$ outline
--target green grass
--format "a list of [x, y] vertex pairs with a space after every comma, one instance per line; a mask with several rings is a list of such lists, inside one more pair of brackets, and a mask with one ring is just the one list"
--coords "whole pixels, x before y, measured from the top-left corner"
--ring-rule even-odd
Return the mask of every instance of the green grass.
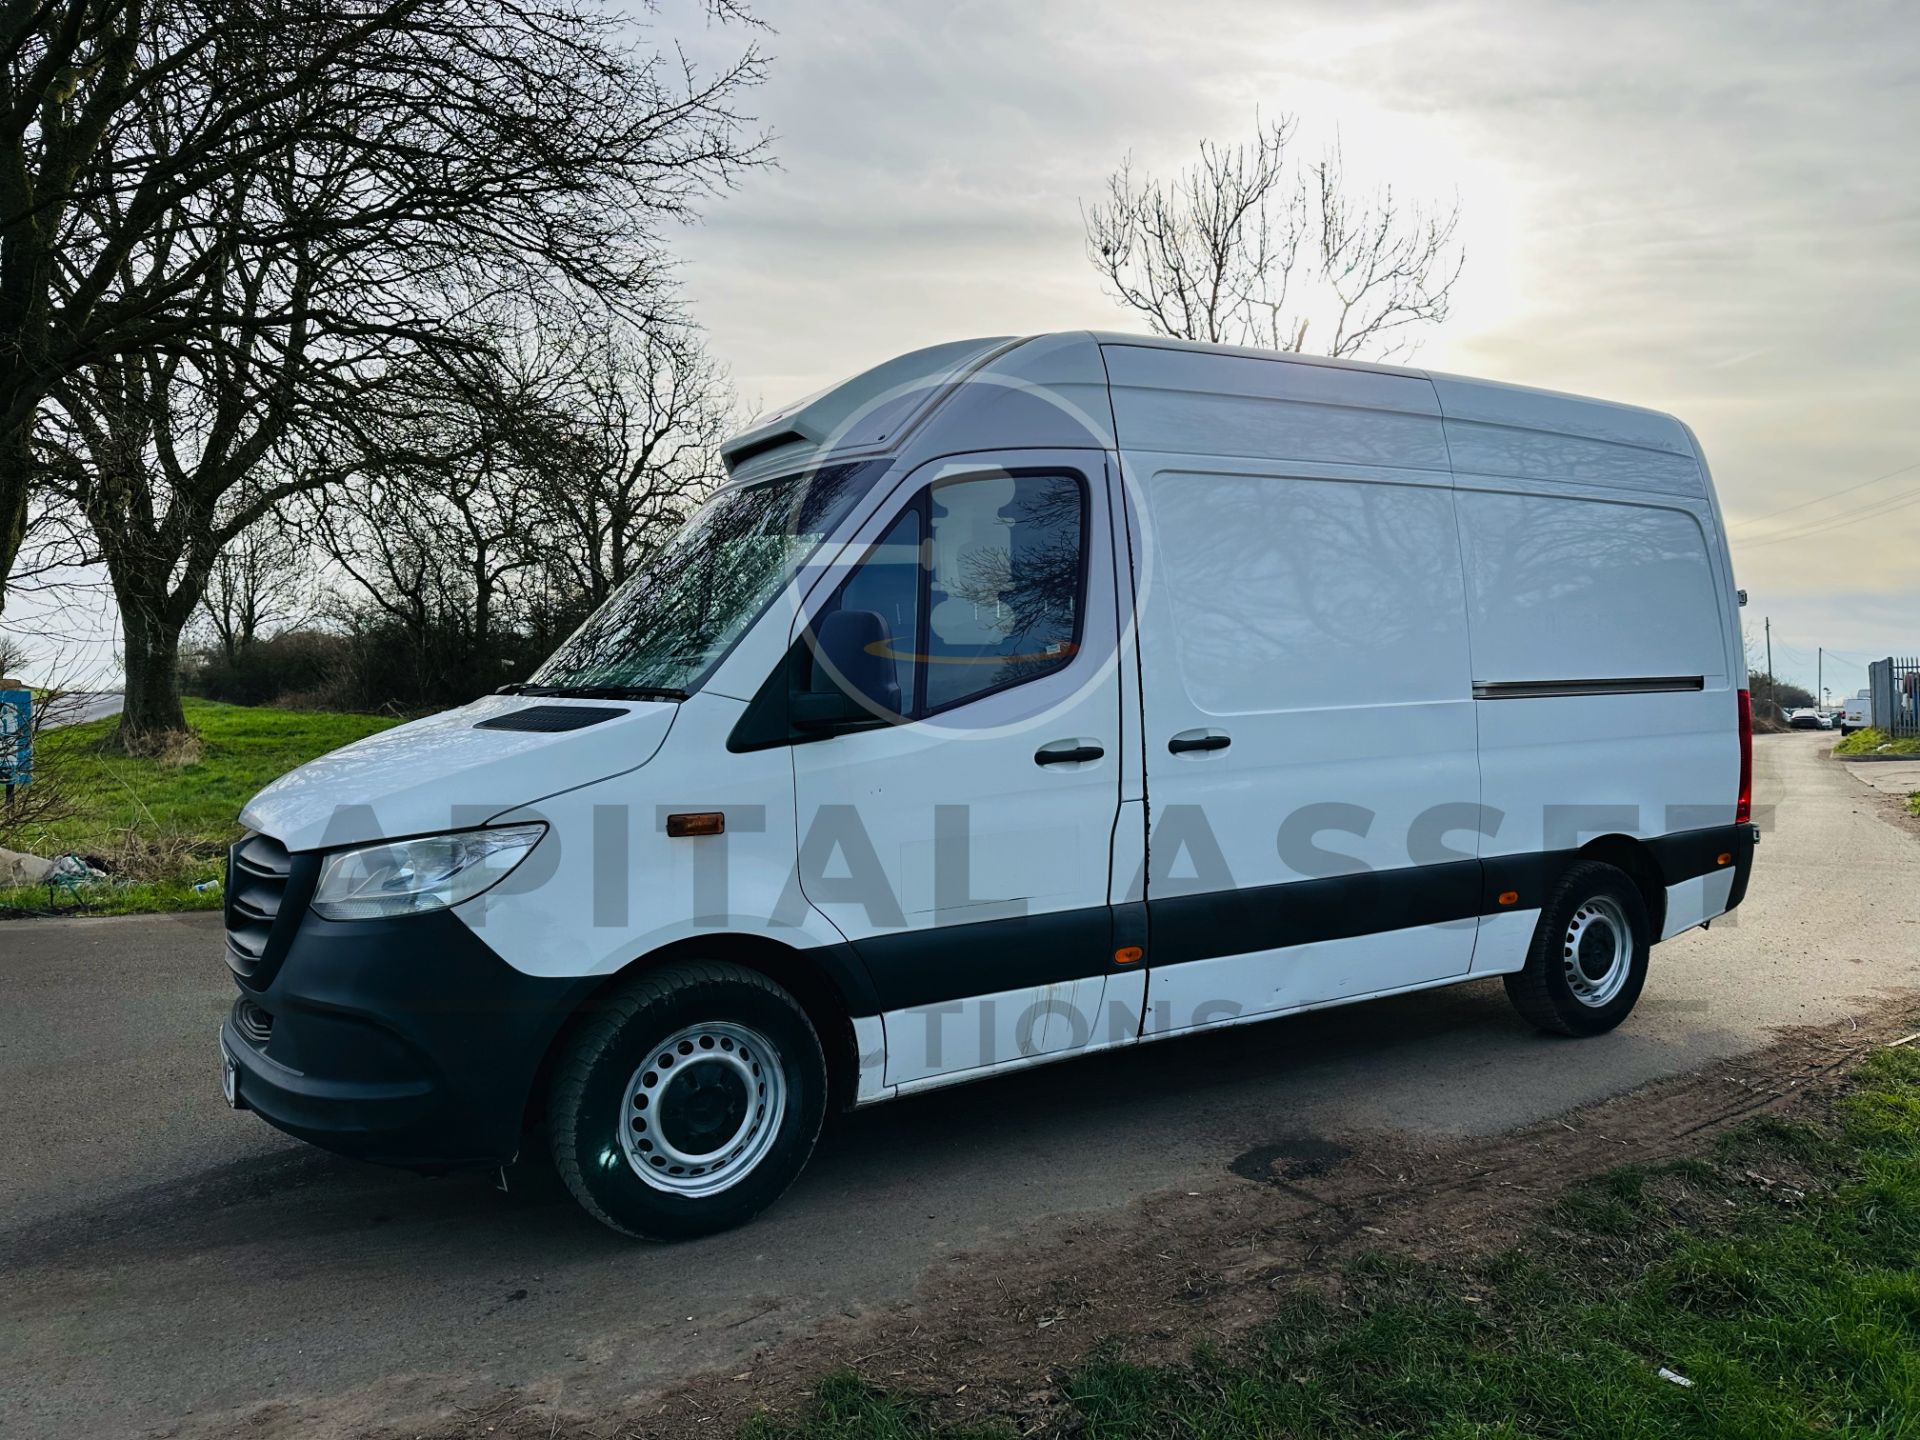
[[[1537, 1232], [1508, 1252], [1453, 1267], [1374, 1257], [1345, 1265], [1331, 1290], [1302, 1289], [1283, 1299], [1252, 1341], [1229, 1352], [1204, 1347], [1184, 1366], [1134, 1365], [1115, 1352], [1091, 1359], [1065, 1382], [1067, 1409], [1050, 1420], [1046, 1433], [1095, 1440], [1254, 1440], [1258, 1437], [1652, 1437], [1778, 1440], [1810, 1436], [1920, 1436], [1920, 1051], [1890, 1048], [1863, 1065], [1832, 1121], [1810, 1126], [1765, 1119], [1733, 1134], [1711, 1154], [1665, 1165], [1616, 1171], [1572, 1192]], [[943, 1430], [912, 1405], [841, 1375], [818, 1389], [810, 1412], [792, 1423], [760, 1418], [743, 1432], [757, 1440], [890, 1440], [1004, 1432]], [[1689, 1388], [1660, 1377], [1663, 1366], [1693, 1382]]]
[[1920, 756], [1920, 737], [1908, 736], [1895, 739], [1880, 729], [1869, 727], [1854, 732], [1836, 744], [1833, 753], [1842, 756], [1885, 752], [1897, 754]]
[[1909, 812], [1917, 818], [1920, 818], [1920, 792], [1914, 792], [1907, 797], [1907, 807]]
[[[244, 803], [274, 778], [317, 756], [397, 723], [388, 717], [233, 706], [191, 699], [185, 702], [187, 719], [201, 740], [201, 754], [192, 759], [132, 759], [101, 748], [117, 721], [108, 719], [46, 732], [36, 749], [36, 783], [56, 787], [71, 805], [72, 813], [43, 823], [25, 825], [7, 837], [10, 847], [49, 857], [68, 852], [104, 857], [123, 870], [133, 883], [91, 885], [80, 894], [90, 914], [218, 907], [218, 889], [195, 893], [192, 885], [221, 875], [221, 854], [238, 832], [237, 816]], [[0, 888], [0, 907], [43, 912], [51, 905], [46, 887]], [[51, 908], [66, 908], [74, 901], [63, 895]]]

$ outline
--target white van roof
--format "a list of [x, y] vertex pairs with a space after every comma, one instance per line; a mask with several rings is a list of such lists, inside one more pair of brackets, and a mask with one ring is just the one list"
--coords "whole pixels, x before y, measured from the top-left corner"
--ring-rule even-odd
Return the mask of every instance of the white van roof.
[[[1107, 406], [1090, 404], [1093, 390], [1110, 388], [1118, 443], [1125, 448], [1179, 449], [1191, 447], [1156, 434], [1155, 415], [1167, 409], [1145, 401], [1170, 392], [1233, 397], [1274, 416], [1306, 406], [1324, 412], [1419, 415], [1441, 455], [1437, 464], [1461, 474], [1540, 478], [1701, 498], [1708, 493], [1698, 451], [1688, 427], [1670, 415], [1637, 406], [1417, 368], [1119, 332], [1075, 331], [1025, 337], [988, 337], [936, 346], [903, 355], [784, 408], [721, 447], [730, 472], [736, 480], [831, 453], [850, 455], [890, 448], [944, 399], [974, 378], [1028, 386], [1070, 399], [1084, 420], [1105, 430]], [[1553, 436], [1550, 461], [1542, 453], [1542, 436]]]

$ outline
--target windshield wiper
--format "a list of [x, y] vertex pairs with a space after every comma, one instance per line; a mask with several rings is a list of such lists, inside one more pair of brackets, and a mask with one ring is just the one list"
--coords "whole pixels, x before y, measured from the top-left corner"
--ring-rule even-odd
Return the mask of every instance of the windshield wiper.
[[690, 698], [689, 692], [674, 687], [654, 686], [570, 686], [518, 683], [501, 687], [496, 694], [534, 697], [615, 700], [659, 700], [682, 702]]

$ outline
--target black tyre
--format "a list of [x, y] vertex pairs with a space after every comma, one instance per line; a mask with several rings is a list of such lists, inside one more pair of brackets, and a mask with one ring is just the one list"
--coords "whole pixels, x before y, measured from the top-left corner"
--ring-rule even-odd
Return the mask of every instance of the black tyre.
[[609, 997], [575, 1035], [560, 1063], [548, 1102], [548, 1129], [555, 1166], [577, 1200], [601, 1222], [628, 1235], [655, 1240], [685, 1239], [741, 1225], [778, 1199], [804, 1167], [819, 1134], [827, 1097], [826, 1064], [819, 1040], [802, 1009], [786, 991], [756, 972], [727, 963], [677, 963], [649, 972]]
[[1644, 899], [1633, 881], [1617, 867], [1596, 861], [1580, 861], [1569, 868], [1542, 909], [1524, 969], [1504, 977], [1508, 996], [1521, 1015], [1542, 1030], [1565, 1035], [1597, 1035], [1617, 1027], [1632, 1010], [1646, 981], [1652, 937], [1651, 922]]

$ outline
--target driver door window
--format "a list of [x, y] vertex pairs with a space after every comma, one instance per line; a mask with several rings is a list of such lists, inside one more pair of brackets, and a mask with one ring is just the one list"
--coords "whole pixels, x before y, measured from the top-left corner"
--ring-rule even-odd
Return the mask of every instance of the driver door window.
[[1069, 475], [995, 475], [947, 481], [922, 491], [844, 584], [827, 611], [868, 611], [879, 615], [898, 675], [904, 720], [928, 716], [1055, 671], [1069, 663], [1079, 648], [1083, 619], [1087, 538], [1087, 500], [1084, 484]]

